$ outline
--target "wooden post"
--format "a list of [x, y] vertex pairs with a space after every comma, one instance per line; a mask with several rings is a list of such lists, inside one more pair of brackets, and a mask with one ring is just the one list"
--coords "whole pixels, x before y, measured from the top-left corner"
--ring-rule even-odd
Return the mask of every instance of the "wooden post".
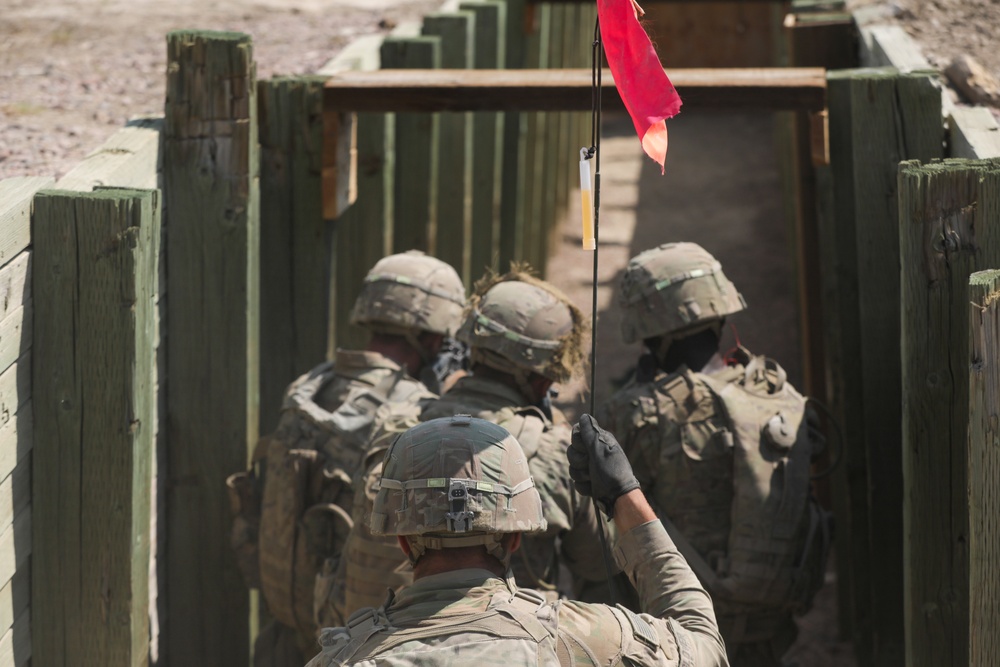
[[268, 433], [276, 427], [283, 395], [289, 383], [325, 358], [328, 344], [329, 301], [326, 289], [330, 282], [330, 223], [324, 219], [322, 193], [323, 116], [322, 111], [322, 85], [325, 77], [279, 77], [258, 84], [258, 104], [261, 159], [260, 202], [260, 233], [261, 237], [260, 348], [266, 351], [260, 358], [260, 432]]
[[[416, 248], [432, 254], [431, 240], [435, 238], [438, 185], [439, 139], [439, 115], [427, 113], [401, 113], [395, 115], [396, 172], [394, 178], [394, 211], [393, 248], [396, 253]], [[441, 68], [441, 38], [436, 36], [401, 37], [391, 35], [383, 41], [381, 48], [381, 69]]]
[[969, 436], [967, 469], [968, 474], [969, 540], [969, 666], [974, 667], [990, 667], [1000, 653], [1000, 619], [996, 612], [997, 601], [1000, 597], [1000, 579], [996, 576], [1000, 568], [1000, 489], [997, 482], [1000, 477], [1000, 270], [990, 270], [971, 274], [969, 285], [970, 318], [969, 341]]
[[[358, 113], [356, 117], [356, 201], [335, 220], [332, 252], [334, 265], [330, 287], [331, 339], [328, 344], [328, 355], [331, 359], [336, 348], [359, 349], [366, 344], [368, 335], [365, 329], [350, 324], [350, 315], [368, 270], [381, 258], [392, 252], [393, 245], [395, 149], [395, 122], [393, 113]], [[349, 47], [323, 69], [327, 71], [342, 69], [369, 71], [380, 69], [380, 39], [361, 41], [355, 49]]]
[[[471, 200], [472, 160], [472, 117], [470, 113], [447, 113], [439, 116], [439, 162], [437, 204], [437, 235], [434, 245], [436, 256], [453, 266], [468, 286], [471, 274]], [[424, 17], [423, 34], [441, 37], [441, 67], [448, 69], [467, 69], [474, 66], [475, 14], [467, 11], [433, 13]]]
[[[499, 271], [505, 271], [511, 261], [519, 257], [519, 250], [523, 242], [523, 220], [520, 211], [522, 153], [527, 125], [527, 115], [519, 112], [505, 112], [503, 116], [503, 144], [500, 215]], [[505, 0], [506, 12], [506, 69], [520, 69], [524, 67], [524, 46], [528, 29], [526, 17], [535, 10], [526, 7], [526, 0]]]
[[228, 542], [231, 520], [224, 481], [229, 474], [245, 468], [257, 439], [259, 375], [259, 214], [256, 82], [250, 38], [243, 34], [181, 31], [168, 34], [168, 69], [164, 153], [164, 194], [168, 233], [167, 439], [168, 475], [167, 579], [162, 588], [169, 601], [165, 640], [161, 645], [172, 664], [245, 664], [249, 661], [251, 602]]
[[[528, 121], [522, 177], [524, 184], [524, 221], [523, 246], [521, 250], [521, 258], [529, 263], [532, 268], [544, 274], [544, 254], [541, 250], [541, 243], [544, 235], [543, 204], [545, 198], [552, 196], [547, 187], [551, 181], [547, 181], [546, 162], [546, 140], [549, 114], [545, 112], [536, 112], [528, 115]], [[544, 69], [548, 67], [552, 4], [547, 2], [537, 4], [534, 8], [535, 32], [528, 37], [526, 65], [534, 69]]]
[[[895, 170], [899, 160], [914, 157], [926, 160], [941, 156], [943, 133], [938, 92], [927, 75], [902, 75], [894, 70], [850, 70], [830, 73], [831, 145], [837, 213], [833, 222], [845, 231], [853, 227], [853, 238], [845, 237], [837, 244], [837, 261], [845, 271], [856, 270], [855, 277], [838, 274], [841, 350], [831, 353], [844, 368], [834, 372], [844, 384], [833, 392], [843, 392], [848, 448], [846, 463], [851, 499], [851, 542], [859, 657], [862, 664], [903, 665], [903, 587], [899, 564], [902, 558], [902, 453], [900, 419], [902, 385], [898, 358], [899, 324], [898, 232], [896, 226]], [[859, 488], [861, 464], [866, 471], [867, 481]], [[857, 301], [849, 298], [856, 284]], [[846, 395], [860, 392], [860, 401]], [[871, 630], [870, 654], [867, 636], [868, 626]]]
[[85, 193], [51, 190], [36, 195], [34, 221], [35, 353], [46, 362], [34, 366], [36, 425], [33, 485], [34, 509], [33, 662], [48, 665], [147, 665], [149, 649], [148, 588], [151, 465], [154, 449], [155, 388], [154, 319], [159, 247], [159, 195], [156, 191], [107, 190]]
[[[498, 269], [497, 261], [499, 256], [502, 158], [504, 139], [504, 124], [502, 115], [493, 111], [473, 114], [473, 144], [475, 148], [472, 175], [470, 280], [476, 281], [488, 267]], [[477, 69], [501, 69], [505, 60], [506, 3], [496, 0], [479, 1], [460, 3], [460, 10], [472, 12], [475, 17], [474, 63]]]
[[[905, 476], [904, 530], [907, 537], [903, 569], [906, 589], [906, 664], [910, 667], [969, 664], [969, 491], [967, 470], [969, 462], [970, 408], [969, 278], [972, 273], [1000, 265], [1000, 160], [976, 161], [950, 160], [924, 165], [912, 161], [901, 164], [898, 178], [901, 263], [902, 348], [904, 472]], [[995, 663], [994, 654], [986, 662]]]

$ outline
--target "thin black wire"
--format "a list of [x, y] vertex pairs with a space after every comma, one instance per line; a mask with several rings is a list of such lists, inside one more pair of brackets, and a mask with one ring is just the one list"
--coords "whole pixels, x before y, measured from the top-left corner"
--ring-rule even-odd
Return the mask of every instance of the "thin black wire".
[[[593, 263], [592, 311], [591, 353], [590, 358], [591, 369], [590, 388], [590, 414], [594, 415], [596, 411], [596, 377], [598, 294], [599, 240], [600, 184], [600, 148], [601, 98], [603, 46], [600, 31], [599, 17], [596, 22], [592, 52], [592, 142], [587, 156], [593, 156], [595, 161], [594, 198], [594, 237], [595, 245]], [[616, 600], [614, 577], [603, 518], [596, 500], [592, 498], [593, 507], [597, 518], [601, 544], [608, 580], [610, 604], [614, 605]]]

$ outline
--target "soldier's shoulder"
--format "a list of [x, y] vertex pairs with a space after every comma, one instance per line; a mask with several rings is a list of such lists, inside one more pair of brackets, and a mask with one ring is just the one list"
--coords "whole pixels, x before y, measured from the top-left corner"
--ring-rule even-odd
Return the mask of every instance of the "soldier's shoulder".
[[623, 607], [569, 601], [560, 603], [558, 619], [560, 639], [571, 653], [584, 651], [596, 658], [601, 665], [622, 657], [627, 658], [626, 664], [639, 664], [660, 667], [675, 667], [679, 664], [676, 638], [669, 622], [644, 614], [637, 614]]

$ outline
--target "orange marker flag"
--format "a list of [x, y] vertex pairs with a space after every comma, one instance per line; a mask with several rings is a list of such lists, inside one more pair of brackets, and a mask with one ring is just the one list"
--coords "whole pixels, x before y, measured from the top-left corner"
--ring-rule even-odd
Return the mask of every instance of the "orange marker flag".
[[665, 120], [679, 113], [682, 101], [665, 73], [647, 34], [639, 22], [642, 10], [635, 0], [597, 0], [601, 35], [607, 60], [620, 95], [631, 117], [645, 152], [660, 165], [663, 173], [668, 144], [668, 136]]

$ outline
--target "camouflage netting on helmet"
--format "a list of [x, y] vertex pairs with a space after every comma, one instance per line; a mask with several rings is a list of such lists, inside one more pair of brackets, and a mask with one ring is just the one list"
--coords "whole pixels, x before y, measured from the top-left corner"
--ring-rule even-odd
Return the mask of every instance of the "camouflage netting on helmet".
[[429, 420], [402, 433], [387, 450], [379, 491], [375, 498], [370, 527], [375, 535], [420, 536], [411, 543], [434, 549], [485, 544], [488, 548], [499, 543], [499, 535], [516, 532], [538, 532], [546, 528], [539, 495], [531, 478], [526, 456], [515, 438], [501, 426], [466, 415]]
[[398, 334], [426, 331], [452, 337], [460, 324], [465, 304], [465, 289], [460, 277], [449, 264], [414, 250], [385, 257], [377, 263], [367, 275], [352, 312], [351, 322], [379, 332]]
[[669, 334], [693, 333], [729, 315], [743, 310], [746, 306], [742, 296], [724, 274], [720, 263], [709, 253], [695, 243], [669, 243], [643, 252], [630, 260], [619, 287], [618, 300], [624, 311], [621, 325], [624, 342], [629, 343]]
[[514, 368], [534, 372], [556, 382], [564, 382], [583, 372], [585, 359], [584, 347], [587, 328], [585, 317], [562, 292], [550, 284], [531, 275], [525, 266], [514, 265], [509, 273], [502, 275], [490, 273], [478, 282], [465, 313], [465, 320], [458, 333], [458, 338], [472, 347], [472, 360], [505, 371]]

